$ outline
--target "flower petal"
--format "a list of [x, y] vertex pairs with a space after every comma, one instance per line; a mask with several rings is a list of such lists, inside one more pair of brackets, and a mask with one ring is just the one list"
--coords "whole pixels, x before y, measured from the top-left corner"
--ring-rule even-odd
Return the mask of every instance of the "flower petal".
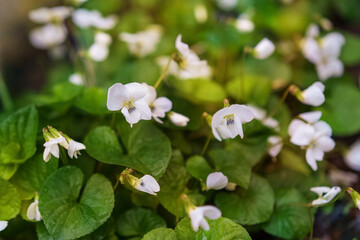
[[120, 83], [116, 83], [110, 87], [108, 91], [107, 104], [107, 108], [111, 111], [116, 111], [120, 110], [123, 106], [125, 102], [129, 100], [129, 94], [125, 86]]

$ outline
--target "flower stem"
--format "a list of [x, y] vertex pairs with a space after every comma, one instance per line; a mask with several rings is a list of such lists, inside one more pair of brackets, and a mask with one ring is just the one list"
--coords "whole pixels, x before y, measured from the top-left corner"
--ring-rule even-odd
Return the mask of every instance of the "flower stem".
[[112, 118], [110, 126], [112, 129], [115, 129], [116, 123], [116, 112], [114, 112], [112, 116]]
[[289, 93], [291, 88], [293, 87], [291, 86], [289, 86], [285, 91], [282, 96], [280, 101], [279, 101], [274, 109], [268, 116], [268, 118], [272, 118], [280, 109], [282, 102], [283, 104], [285, 100]]
[[208, 147], [212, 137], [212, 136], [211, 132], [208, 136], [204, 146], [201, 153], [202, 157], [204, 155]]
[[64, 148], [60, 146], [59, 145], [60, 149], [60, 157], [64, 166], [70, 165], [69, 164], [69, 160], [67, 156], [67, 153], [66, 153]]
[[175, 57], [175, 53], [173, 54], [172, 54], [166, 66], [163, 70], [160, 76], [156, 82], [154, 86], [155, 89], [160, 85], [166, 74], [167, 73], [170, 66], [171, 62], [174, 58]]
[[308, 207], [309, 221], [310, 219], [311, 228], [309, 240], [313, 240], [313, 233], [314, 227], [314, 223], [312, 218], [311, 207]]
[[0, 74], [0, 96], [4, 110], [9, 111], [11, 111], [13, 108], [13, 103], [11, 98], [8, 92], [8, 90], [5, 82], [2, 76], [1, 71]]

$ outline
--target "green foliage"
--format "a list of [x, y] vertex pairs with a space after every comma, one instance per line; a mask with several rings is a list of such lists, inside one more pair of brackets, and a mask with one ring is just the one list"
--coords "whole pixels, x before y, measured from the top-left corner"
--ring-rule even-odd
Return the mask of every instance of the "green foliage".
[[246, 225], [252, 225], [264, 222], [268, 220], [272, 214], [275, 201], [274, 194], [272, 189], [269, 183], [264, 178], [259, 176], [260, 175], [253, 174], [249, 188], [245, 190], [241, 188], [234, 193], [229, 193], [221, 192], [217, 194], [215, 200], [215, 204], [219, 207], [222, 212], [223, 216], [231, 219], [241, 224]]
[[357, 36], [349, 33], [344, 33], [344, 34], [346, 41], [346, 42], [342, 50], [341, 55], [340, 57], [344, 64], [347, 65], [351, 66], [357, 64], [360, 60], [360, 54], [358, 51], [354, 51], [354, 49], [359, 49], [360, 47], [360, 37]]
[[109, 113], [109, 112], [106, 107], [105, 103], [107, 99], [107, 92], [102, 88], [95, 87], [91, 87], [84, 89], [84, 90], [77, 98], [74, 105], [86, 112], [93, 114], [104, 114]]
[[28, 160], [25, 164], [21, 165], [17, 172], [11, 180], [11, 182], [17, 189], [20, 195], [21, 199], [30, 199], [34, 196], [35, 192], [39, 192], [42, 185], [48, 176], [50, 176], [58, 167], [58, 159], [52, 158], [49, 162], [45, 162], [42, 155], [38, 154]]
[[227, 240], [235, 239], [242, 240], [251, 240], [251, 239], [247, 231], [240, 225], [234, 222], [229, 219], [222, 217], [216, 220], [207, 220], [210, 227], [210, 231], [205, 231], [201, 229], [195, 233], [191, 226], [190, 218], [186, 217], [177, 225], [175, 230], [179, 240], [194, 240], [201, 239], [216, 240], [220, 239]]
[[206, 182], [207, 177], [211, 172], [212, 174], [213, 170], [204, 158], [201, 156], [196, 155], [189, 158], [186, 162], [186, 168], [190, 175], [204, 182]]
[[45, 182], [41, 189], [39, 197], [39, 209], [42, 215], [46, 228], [55, 239], [73, 239], [83, 236], [92, 232], [101, 225], [109, 218], [114, 206], [114, 196], [111, 183], [103, 176], [99, 174], [95, 174], [91, 176], [83, 190], [82, 191], [83, 179], [83, 175], [80, 169], [71, 166], [61, 168], [51, 175]]
[[144, 235], [145, 236], [141, 239], [144, 240], [177, 240], [178, 238], [175, 231], [173, 229], [165, 228], [158, 228], [151, 231]]
[[137, 208], [135, 209], [131, 209], [120, 215], [117, 221], [117, 231], [119, 235], [129, 237], [141, 237], [148, 232], [156, 228], [166, 227], [166, 223], [164, 219], [152, 211], [147, 209], [141, 208]]
[[0, 219], [3, 220], [9, 220], [13, 218], [20, 212], [21, 202], [19, 194], [16, 189], [12, 184], [5, 180], [0, 178]]
[[309, 216], [307, 207], [302, 205], [306, 204], [306, 199], [302, 196], [300, 192], [295, 189], [280, 189], [275, 192], [276, 204], [274, 213], [266, 224], [263, 225], [263, 229], [268, 233], [284, 239], [304, 239], [309, 232], [311, 228]]

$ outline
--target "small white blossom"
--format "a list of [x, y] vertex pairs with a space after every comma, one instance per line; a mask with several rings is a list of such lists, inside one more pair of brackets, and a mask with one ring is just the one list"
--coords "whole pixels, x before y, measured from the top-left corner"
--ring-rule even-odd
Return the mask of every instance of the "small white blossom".
[[316, 65], [317, 74], [320, 80], [324, 81], [332, 77], [338, 77], [342, 75], [345, 68], [339, 58], [342, 46], [345, 44], [345, 39], [343, 35], [339, 33], [335, 32], [330, 33], [321, 38], [319, 36], [319, 28], [313, 24], [309, 26], [305, 39], [303, 41], [302, 47], [303, 55], [311, 62]]
[[243, 131], [242, 124], [251, 121], [254, 117], [253, 112], [245, 105], [234, 104], [217, 111], [213, 116], [212, 121], [211, 126], [212, 124], [212, 131], [215, 138], [219, 140], [230, 138], [235, 138], [238, 134], [243, 139]]
[[221, 172], [213, 172], [207, 176], [206, 183], [206, 187], [208, 190], [211, 189], [218, 190], [222, 189], [226, 187], [228, 183], [228, 178]]
[[71, 158], [75, 157], [76, 159], [78, 154], [81, 155], [80, 150], [82, 150], [86, 149], [85, 145], [79, 142], [77, 142], [73, 140], [69, 140], [68, 154], [70, 158]]
[[147, 29], [143, 31], [135, 33], [130, 33], [124, 32], [119, 35], [120, 39], [128, 44], [129, 49], [130, 53], [134, 55], [139, 57], [143, 57], [155, 51], [156, 47], [160, 40], [161, 39], [162, 29], [161, 27], [156, 25], [152, 25]]
[[155, 88], [145, 83], [142, 84], [147, 88], [147, 92], [144, 98], [151, 110], [152, 116], [154, 120], [160, 123], [164, 123], [160, 119], [160, 118], [164, 118], [166, 113], [170, 111], [172, 107], [172, 103], [169, 99], [165, 97], [161, 97], [157, 98], [156, 99], [157, 95]]
[[84, 79], [82, 75], [83, 74], [78, 73], [74, 73], [69, 76], [69, 81], [75, 85], [84, 85]]
[[357, 140], [350, 148], [348, 152], [345, 155], [345, 163], [352, 169], [356, 171], [360, 171], [360, 140]]
[[229, 11], [233, 9], [237, 4], [238, 0], [216, 0], [217, 4], [219, 8], [225, 11]]
[[68, 148], [68, 143], [67, 143], [65, 138], [61, 136], [57, 137], [59, 138], [53, 138], [48, 141], [46, 141], [43, 145], [45, 148], [43, 154], [43, 159], [46, 163], [47, 162], [50, 160], [51, 156], [52, 155], [57, 158], [59, 158], [59, 148], [58, 143], [66, 148]]
[[283, 142], [281, 137], [279, 136], [271, 136], [268, 138], [268, 142], [270, 146], [268, 150], [268, 154], [274, 158], [279, 154], [283, 146]]
[[109, 53], [109, 45], [110, 45], [112, 41], [111, 36], [103, 32], [98, 32], [95, 36], [95, 40], [94, 44], [90, 47], [89, 52], [88, 50], [89, 57], [95, 61], [99, 62], [104, 61], [107, 57]]
[[136, 189], [140, 191], [145, 192], [152, 195], [157, 195], [157, 191], [158, 193], [160, 191], [160, 187], [157, 181], [152, 176], [148, 175], [145, 175], [137, 181], [134, 187]]
[[297, 119], [293, 120], [290, 125], [288, 130], [290, 137], [290, 142], [296, 145], [306, 148], [306, 158], [307, 162], [315, 172], [317, 169], [317, 165], [316, 161], [322, 161], [324, 156], [324, 152], [328, 152], [332, 150], [335, 146], [335, 141], [331, 138], [332, 130], [330, 126], [325, 122], [316, 120], [319, 114], [316, 112], [314, 113], [308, 113], [302, 114], [302, 117], [311, 121], [312, 122], [305, 123], [304, 121]]
[[66, 28], [62, 25], [60, 25], [46, 24], [46, 25], [39, 27], [36, 28], [31, 31], [29, 37], [31, 44], [35, 47], [41, 49], [49, 49], [57, 46], [61, 44], [65, 41], [67, 36], [67, 32]]
[[59, 7], [47, 8], [45, 7], [33, 10], [29, 13], [29, 17], [33, 22], [40, 23], [61, 23], [65, 20], [64, 19], [70, 16], [72, 9], [68, 7], [62, 6], [57, 6]]
[[108, 93], [107, 104], [107, 108], [111, 111], [116, 111], [121, 110], [126, 119], [126, 121], [130, 123], [131, 127], [141, 119], [146, 120], [150, 120], [152, 115], [151, 110], [146, 102], [144, 98], [147, 92], [147, 88], [143, 85], [138, 83], [129, 83], [125, 85], [120, 83], [116, 83], [109, 88]]
[[325, 88], [324, 84], [323, 84], [320, 82], [316, 82], [303, 91], [301, 93], [299, 97], [298, 96], [299, 101], [311, 106], [319, 106], [323, 104], [325, 100], [324, 92]]
[[266, 111], [256, 106], [252, 105], [247, 105], [247, 107], [251, 110], [254, 115], [254, 118], [262, 122], [264, 125], [277, 131], [279, 130], [279, 123], [276, 119], [269, 117], [267, 117]]
[[275, 46], [269, 39], [265, 38], [264, 38], [256, 45], [253, 51], [253, 56], [258, 59], [264, 59], [268, 57], [274, 52], [275, 48]]
[[191, 220], [191, 224], [194, 231], [198, 231], [200, 227], [206, 231], [210, 229], [209, 225], [205, 218], [205, 217], [210, 219], [213, 220], [217, 219], [221, 217], [221, 211], [217, 208], [213, 206], [199, 206], [201, 207], [196, 207], [189, 210], [189, 216]]
[[95, 10], [78, 9], [73, 13], [72, 17], [73, 21], [78, 27], [83, 28], [93, 27], [97, 29], [101, 29], [106, 30], [112, 29], [115, 25], [117, 20], [117, 17], [112, 15], [107, 17], [103, 17], [99, 11]]
[[242, 14], [237, 18], [235, 22], [235, 26], [238, 31], [248, 33], [253, 31], [255, 27], [253, 22], [252, 22], [247, 14]]
[[310, 190], [318, 195], [319, 198], [311, 202], [313, 203], [310, 203], [314, 206], [322, 205], [327, 203], [331, 201], [340, 193], [341, 189], [340, 187], [336, 186], [331, 188], [329, 187], [324, 187], [320, 186], [322, 187], [312, 187]]
[[8, 225], [8, 221], [0, 221], [0, 231], [3, 231]]
[[181, 114], [180, 114], [172, 111], [167, 114], [167, 115], [170, 120], [173, 124], [177, 126], [182, 127], [186, 126], [187, 124], [190, 120], [189, 118]]
[[27, 218], [30, 220], [40, 221], [42, 219], [41, 215], [39, 211], [38, 203], [39, 203], [37, 199], [35, 199], [35, 201], [29, 205], [28, 209], [27, 210]]

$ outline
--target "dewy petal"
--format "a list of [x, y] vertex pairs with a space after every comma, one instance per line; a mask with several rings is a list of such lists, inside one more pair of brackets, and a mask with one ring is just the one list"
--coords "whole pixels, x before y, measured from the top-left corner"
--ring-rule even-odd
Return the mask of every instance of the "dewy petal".
[[123, 86], [127, 87], [126, 88], [128, 93], [129, 93], [129, 97], [134, 99], [136, 101], [141, 99], [144, 98], [147, 93], [147, 87], [139, 83], [138, 83], [132, 82], [134, 83], [129, 83]]
[[349, 150], [345, 155], [345, 162], [348, 166], [354, 170], [359, 171], [360, 171], [360, 140], [358, 140], [353, 144], [352, 144]]
[[321, 116], [322, 116], [322, 112], [320, 111], [311, 111], [313, 112], [308, 112], [299, 114], [299, 117], [304, 120], [307, 121], [307, 122], [312, 124], [320, 120]]
[[8, 225], [8, 221], [0, 221], [0, 231], [3, 231]]
[[125, 101], [126, 103], [129, 99], [129, 94], [126, 87], [120, 83], [116, 83], [110, 87], [108, 91], [107, 104], [107, 108], [111, 111], [117, 111], [123, 108]]
[[274, 44], [268, 39], [266, 38], [264, 38], [256, 45], [254, 49], [255, 53], [255, 58], [262, 59], [264, 59], [271, 55], [274, 52], [275, 48]]
[[215, 172], [213, 173], [212, 173], [207, 176], [206, 183], [207, 189], [210, 189], [219, 190], [227, 186], [228, 182], [228, 178], [221, 172]]

